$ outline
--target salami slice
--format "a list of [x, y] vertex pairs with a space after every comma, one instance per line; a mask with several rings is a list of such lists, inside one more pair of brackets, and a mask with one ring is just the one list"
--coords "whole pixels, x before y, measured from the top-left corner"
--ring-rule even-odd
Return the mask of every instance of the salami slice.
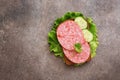
[[83, 36], [82, 30], [80, 28], [77, 23], [76, 23], [72, 20], [68, 20], [64, 22], [59, 25], [57, 29], [57, 36], [58, 40], [62, 46], [63, 47], [68, 50], [74, 50], [74, 45], [75, 43], [79, 43], [83, 44], [85, 41], [84, 37]]
[[79, 63], [77, 64], [82, 63], [83, 63], [87, 61], [90, 55], [90, 48], [88, 43], [87, 42], [83, 44], [82, 45], [82, 52], [78, 53], [74, 50], [68, 50], [64, 48], [63, 47], [63, 51], [65, 55], [70, 61], [74, 63]]

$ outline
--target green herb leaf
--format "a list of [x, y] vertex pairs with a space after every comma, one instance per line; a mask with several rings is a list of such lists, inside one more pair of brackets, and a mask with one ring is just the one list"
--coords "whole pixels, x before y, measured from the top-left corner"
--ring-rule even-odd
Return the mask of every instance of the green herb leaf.
[[82, 51], [81, 44], [80, 43], [76, 43], [74, 46], [76, 52], [80, 53]]

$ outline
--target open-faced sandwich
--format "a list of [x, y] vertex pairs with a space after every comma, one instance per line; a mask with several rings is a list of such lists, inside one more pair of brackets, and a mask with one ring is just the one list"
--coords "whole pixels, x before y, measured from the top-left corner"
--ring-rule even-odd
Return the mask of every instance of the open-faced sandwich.
[[96, 50], [98, 46], [98, 41], [96, 25], [94, 24], [92, 19], [84, 16], [82, 13], [78, 12], [67, 12], [65, 15], [60, 18], [56, 19], [53, 26], [52, 27], [51, 31], [48, 34], [48, 42], [50, 45], [50, 51], [54, 53], [55, 56], [59, 56], [59, 57], [63, 58], [63, 59], [67, 65], [80, 65], [89, 61], [96, 55]]

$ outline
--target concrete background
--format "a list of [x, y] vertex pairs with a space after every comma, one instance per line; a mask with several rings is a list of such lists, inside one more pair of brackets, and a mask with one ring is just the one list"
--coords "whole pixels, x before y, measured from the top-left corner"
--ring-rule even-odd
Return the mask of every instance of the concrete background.
[[[120, 0], [0, 0], [0, 80], [120, 80]], [[49, 46], [47, 42], [47, 35], [51, 28], [51, 26], [53, 22], [56, 18], [61, 16], [68, 11], [79, 11], [83, 13], [87, 16], [92, 17], [97, 25], [99, 37], [99, 42], [100, 42], [99, 46], [97, 50], [97, 55], [91, 62], [84, 65], [80, 67], [70, 67], [65, 65], [61, 59], [56, 57], [51, 53], [49, 51]]]

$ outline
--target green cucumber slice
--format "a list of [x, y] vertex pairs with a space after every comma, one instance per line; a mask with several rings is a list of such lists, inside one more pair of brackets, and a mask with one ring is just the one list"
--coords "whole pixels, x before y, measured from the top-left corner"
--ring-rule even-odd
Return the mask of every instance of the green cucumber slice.
[[78, 24], [81, 29], [83, 29], [87, 28], [87, 22], [81, 17], [77, 17], [77, 19], [76, 17], [74, 21]]
[[84, 35], [85, 40], [88, 42], [92, 41], [93, 39], [93, 34], [89, 31], [87, 29], [83, 29], [85, 30], [82, 30]]

